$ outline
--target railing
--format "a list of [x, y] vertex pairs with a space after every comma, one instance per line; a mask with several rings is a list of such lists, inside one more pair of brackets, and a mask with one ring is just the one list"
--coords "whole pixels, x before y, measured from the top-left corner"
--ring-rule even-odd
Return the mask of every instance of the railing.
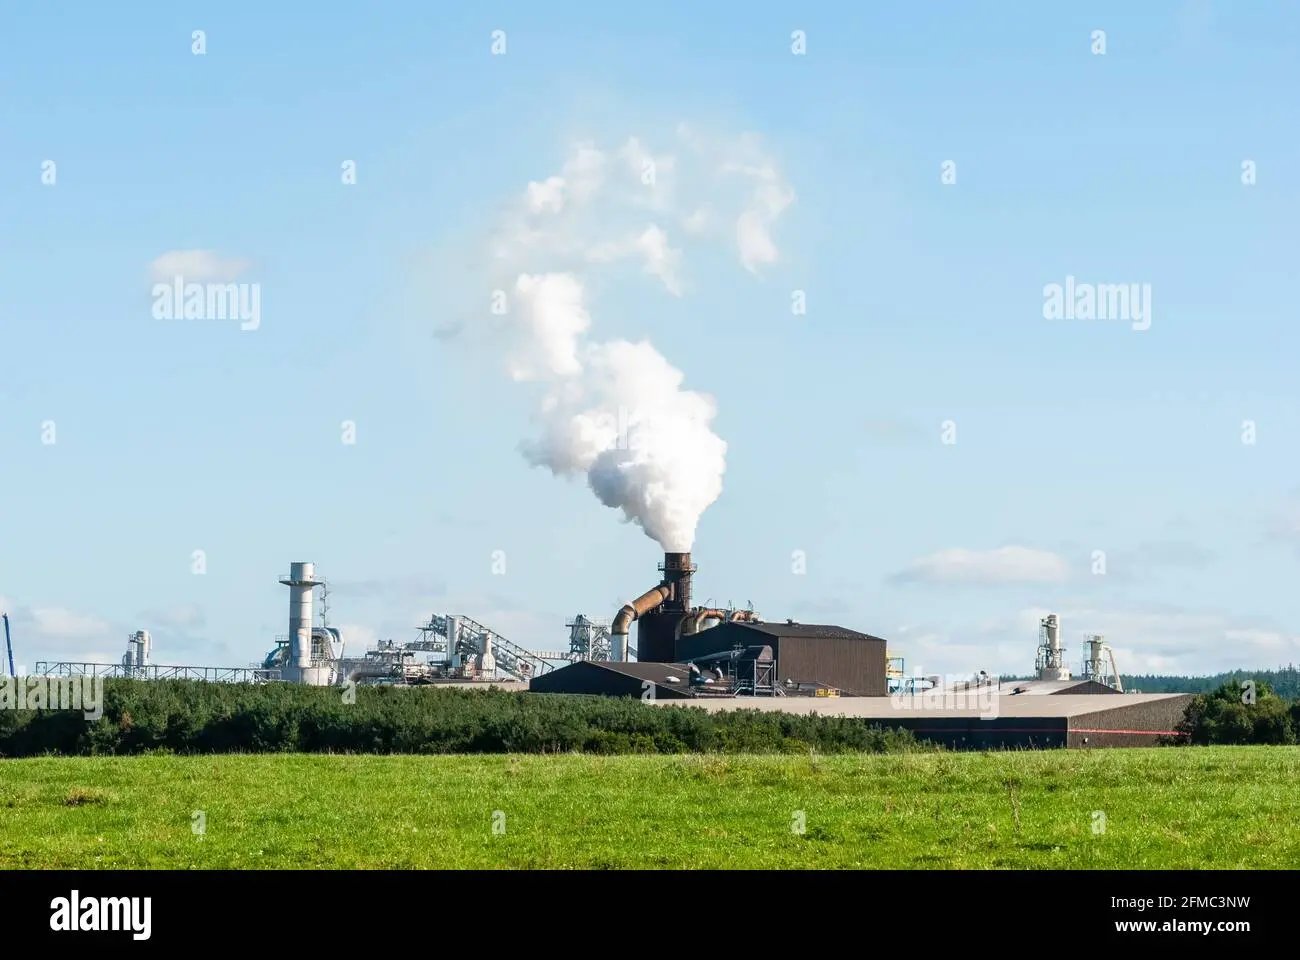
[[281, 680], [281, 670], [254, 668], [153, 665], [142, 666], [80, 662], [42, 662], [35, 665], [35, 675], [50, 677], [72, 677], [77, 676], [150, 680], [185, 679], [206, 682], [245, 683], [263, 683]]

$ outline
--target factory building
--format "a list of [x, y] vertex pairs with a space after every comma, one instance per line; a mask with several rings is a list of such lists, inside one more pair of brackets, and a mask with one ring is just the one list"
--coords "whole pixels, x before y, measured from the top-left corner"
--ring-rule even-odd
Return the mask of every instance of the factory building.
[[692, 607], [692, 584], [696, 568], [689, 553], [667, 553], [659, 568], [664, 575], [661, 583], [619, 611], [611, 630], [614, 660], [626, 659], [628, 627], [638, 620], [638, 661], [681, 663], [762, 646], [770, 647], [775, 664], [775, 680], [789, 688], [811, 687], [861, 695], [885, 695], [886, 645], [881, 639], [837, 626], [763, 623], [753, 612]]
[[1000, 694], [977, 706], [950, 692], [936, 696], [823, 699], [794, 698], [673, 701], [663, 706], [688, 705], [710, 710], [743, 709], [774, 710], [789, 713], [860, 718], [874, 727], [910, 730], [917, 738], [952, 749], [1026, 749], [1155, 746], [1177, 736], [1176, 728], [1193, 696], [1189, 694], [1079, 694], [1011, 695], [1005, 683]]
[[732, 621], [680, 638], [676, 647], [676, 662], [698, 661], [713, 655], [757, 645], [770, 646], [775, 664], [775, 679], [787, 690], [834, 690], [849, 696], [885, 696], [887, 692], [886, 669], [886, 640], [839, 626], [801, 624], [790, 621], [783, 623]]

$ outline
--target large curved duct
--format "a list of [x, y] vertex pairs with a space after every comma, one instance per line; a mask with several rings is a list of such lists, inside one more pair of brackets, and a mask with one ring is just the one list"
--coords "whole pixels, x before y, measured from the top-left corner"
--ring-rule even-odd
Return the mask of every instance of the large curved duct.
[[707, 608], [696, 608], [681, 619], [678, 629], [678, 636], [687, 636], [699, 633], [703, 628], [703, 624], [708, 620], [717, 620], [722, 623], [733, 622], [759, 622], [758, 618], [752, 611], [744, 610], [738, 611]]
[[627, 639], [632, 622], [668, 600], [672, 591], [670, 583], [664, 582], [651, 589], [630, 603], [623, 606], [616, 616], [610, 628], [611, 642], [611, 659], [618, 661], [627, 660]]
[[320, 652], [320, 659], [330, 661], [341, 659], [343, 655], [343, 643], [340, 632], [337, 628], [318, 627], [312, 628], [312, 639]]
[[680, 631], [680, 635], [687, 636], [699, 633], [705, 620], [711, 619], [726, 622], [729, 616], [729, 612], [724, 610], [704, 608], [696, 608], [682, 618]]

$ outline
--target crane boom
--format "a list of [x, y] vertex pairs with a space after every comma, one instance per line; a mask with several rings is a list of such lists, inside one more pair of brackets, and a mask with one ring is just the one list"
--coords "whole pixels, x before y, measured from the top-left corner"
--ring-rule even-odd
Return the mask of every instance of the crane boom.
[[3, 619], [9, 674], [11, 676], [16, 676], [10, 633], [9, 619], [7, 614], [0, 614], [0, 619]]

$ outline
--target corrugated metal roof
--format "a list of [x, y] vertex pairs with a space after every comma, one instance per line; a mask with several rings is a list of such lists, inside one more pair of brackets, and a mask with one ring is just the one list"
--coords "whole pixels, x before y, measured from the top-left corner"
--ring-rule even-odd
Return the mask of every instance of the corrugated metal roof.
[[[1074, 679], [1061, 681], [1041, 681], [1037, 680], [1023, 681], [1002, 681], [1001, 690], [1004, 695], [1059, 695], [1080, 687], [1091, 687], [1096, 681], [1081, 679]], [[1105, 686], [1098, 683], [1097, 686]]]
[[685, 684], [689, 677], [690, 669], [683, 664], [627, 661], [583, 661], [591, 666], [654, 682], [663, 682], [669, 677], [675, 677], [676, 681]]

